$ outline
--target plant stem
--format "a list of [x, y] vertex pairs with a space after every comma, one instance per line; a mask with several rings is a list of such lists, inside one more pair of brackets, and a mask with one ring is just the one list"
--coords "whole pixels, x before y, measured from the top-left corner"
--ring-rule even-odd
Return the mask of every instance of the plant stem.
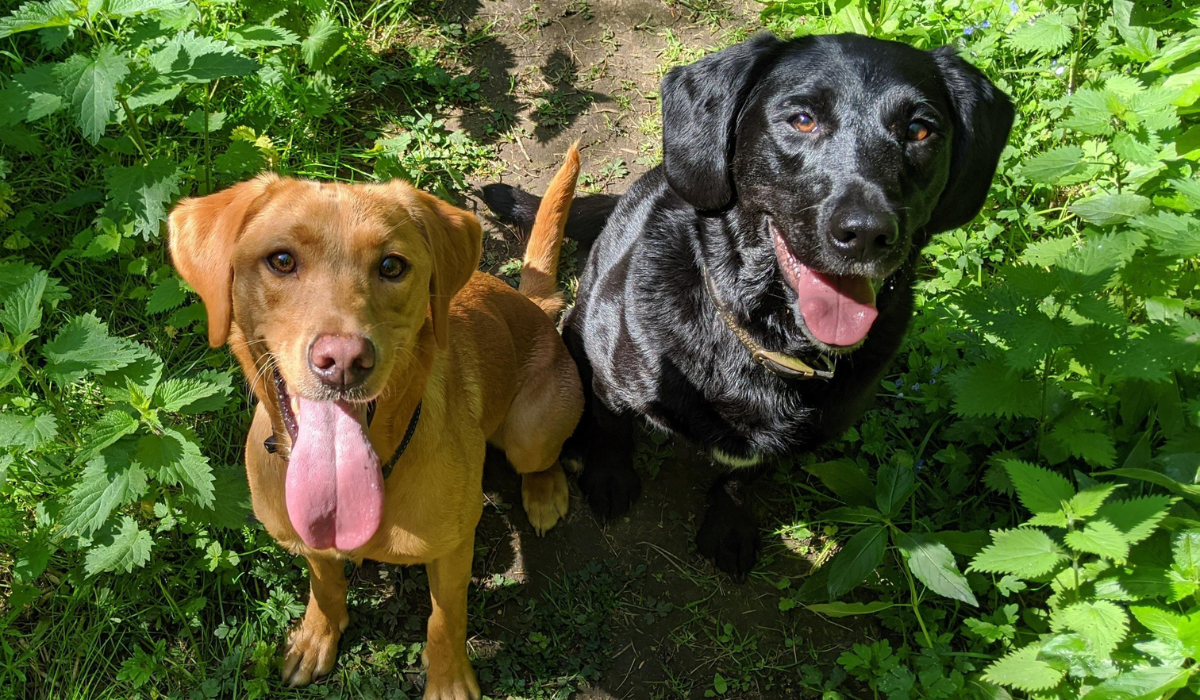
[[118, 97], [117, 99], [125, 114], [130, 130], [130, 134], [145, 159], [149, 161], [149, 154], [145, 143], [142, 138], [136, 119], [127, 101], [124, 97]]
[[896, 554], [907, 580], [912, 601], [912, 608], [915, 616], [922, 631], [925, 642], [927, 648], [933, 648], [931, 637], [919, 609], [919, 603], [915, 583], [908, 566], [907, 562], [902, 554]]

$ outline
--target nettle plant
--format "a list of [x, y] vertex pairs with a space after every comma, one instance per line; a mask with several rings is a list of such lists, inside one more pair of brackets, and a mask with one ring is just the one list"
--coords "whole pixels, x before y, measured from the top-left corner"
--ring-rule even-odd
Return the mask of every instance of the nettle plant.
[[[157, 520], [155, 534], [167, 532], [184, 523], [240, 527], [248, 511], [246, 485], [236, 468], [214, 469], [181, 416], [220, 409], [231, 391], [231, 374], [209, 370], [189, 376], [163, 378], [163, 361], [140, 342], [112, 336], [103, 322], [92, 312], [51, 323], [56, 305], [69, 296], [58, 280], [32, 265], [9, 262], [0, 265], [0, 402], [5, 405], [0, 417], [0, 473], [26, 488], [46, 488], [54, 497], [37, 502], [35, 527], [18, 550], [10, 606], [18, 609], [39, 595], [34, 583], [59, 547], [83, 551], [85, 572], [131, 571], [146, 564], [154, 544], [151, 531], [142, 528], [125, 506], [137, 503]], [[61, 491], [47, 486], [65, 478], [74, 485]]]

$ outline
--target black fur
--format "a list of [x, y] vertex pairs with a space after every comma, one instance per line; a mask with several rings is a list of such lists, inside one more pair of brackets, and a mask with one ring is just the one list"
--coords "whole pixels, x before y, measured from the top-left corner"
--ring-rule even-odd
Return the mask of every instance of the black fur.
[[[850, 34], [783, 41], [764, 35], [670, 72], [663, 81], [664, 165], [647, 173], [620, 199], [592, 249], [563, 332], [591, 396], [571, 446], [586, 462], [581, 484], [593, 509], [606, 518], [624, 513], [641, 489], [632, 465], [632, 420], [638, 416], [707, 450], [740, 459], [780, 457], [813, 447], [847, 429], [868, 407], [911, 318], [913, 271], [920, 251], [932, 234], [967, 223], [981, 208], [1014, 117], [1010, 101], [978, 71], [947, 49], [925, 52], [900, 44]], [[876, 301], [879, 314], [862, 344], [844, 349], [824, 345], [805, 327], [797, 308], [797, 296], [782, 274], [772, 226], [795, 259], [821, 273], [883, 279]], [[748, 573], [758, 555], [759, 539], [741, 471], [718, 480], [697, 539], [700, 551], [739, 579]], [[785, 380], [759, 366], [720, 319], [704, 290], [702, 266], [737, 319], [763, 347], [815, 362], [822, 353], [837, 359], [833, 380]], [[846, 241], [865, 230], [874, 246], [848, 249]], [[809, 134], [796, 128], [802, 112], [817, 125]], [[928, 128], [928, 138], [907, 136], [914, 121]], [[518, 218], [537, 208], [531, 197]]]

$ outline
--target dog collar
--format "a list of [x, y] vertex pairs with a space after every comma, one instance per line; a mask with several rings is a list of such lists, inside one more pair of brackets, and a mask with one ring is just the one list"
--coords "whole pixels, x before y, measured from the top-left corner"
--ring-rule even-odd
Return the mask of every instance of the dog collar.
[[817, 378], [828, 380], [834, 378], [833, 366], [828, 358], [822, 357], [828, 367], [827, 371], [816, 369], [798, 358], [774, 351], [767, 350], [760, 345], [750, 336], [749, 332], [738, 324], [732, 312], [724, 305], [716, 291], [715, 286], [705, 267], [701, 266], [702, 275], [704, 279], [707, 296], [720, 318], [749, 352], [755, 362], [769, 371], [785, 379], [802, 380]]
[[[408, 447], [415, 433], [421, 415], [422, 401], [419, 401], [411, 417], [407, 428], [402, 440], [385, 465], [381, 468], [383, 479], [387, 479], [398, 461]], [[274, 454], [278, 453], [278, 442], [274, 433], [264, 441], [264, 447], [268, 453]], [[368, 407], [367, 426], [371, 424], [375, 411], [375, 405], [373, 401]]]

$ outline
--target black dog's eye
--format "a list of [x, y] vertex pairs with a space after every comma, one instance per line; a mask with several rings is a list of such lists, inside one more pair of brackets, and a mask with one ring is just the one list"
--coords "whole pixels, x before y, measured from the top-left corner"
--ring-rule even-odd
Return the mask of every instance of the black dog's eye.
[[814, 131], [817, 125], [815, 119], [808, 113], [801, 112], [791, 120], [792, 126], [798, 131], [805, 133], [810, 133]]
[[380, 276], [386, 279], [397, 279], [402, 276], [408, 267], [406, 261], [401, 257], [397, 255], [389, 255], [381, 261], [379, 270]]
[[911, 141], [924, 141], [931, 133], [928, 125], [924, 122], [918, 120], [910, 123], [907, 128], [907, 139]]
[[279, 251], [267, 256], [266, 261], [269, 267], [275, 272], [281, 274], [289, 274], [295, 271], [296, 267], [296, 261], [293, 255], [286, 251]]

